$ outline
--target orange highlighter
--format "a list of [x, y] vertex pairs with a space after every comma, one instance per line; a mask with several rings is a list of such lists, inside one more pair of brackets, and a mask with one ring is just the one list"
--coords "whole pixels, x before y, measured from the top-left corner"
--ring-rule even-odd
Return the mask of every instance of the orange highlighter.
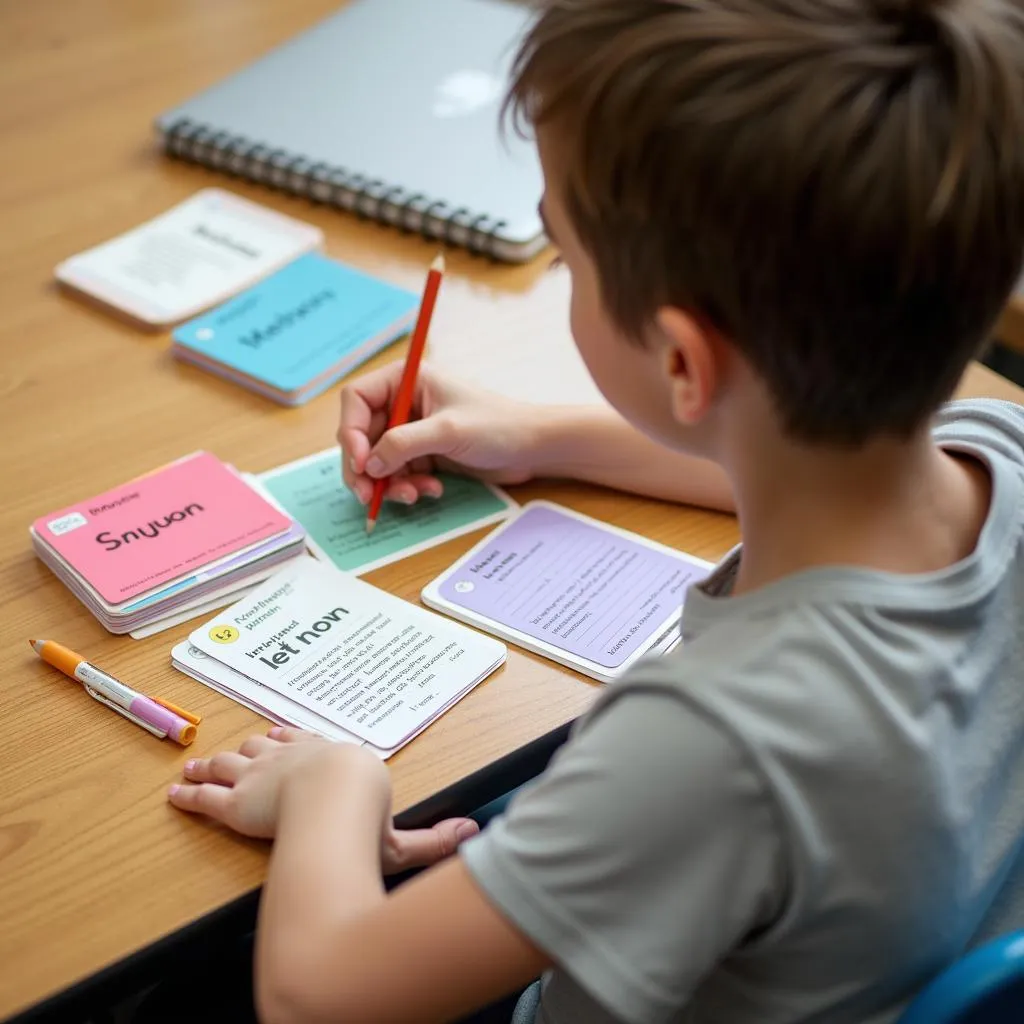
[[148, 697], [134, 690], [91, 664], [70, 649], [52, 641], [30, 640], [31, 646], [43, 660], [69, 677], [82, 683], [87, 693], [96, 700], [159, 738], [169, 738], [185, 747], [193, 742], [201, 718], [158, 698]]

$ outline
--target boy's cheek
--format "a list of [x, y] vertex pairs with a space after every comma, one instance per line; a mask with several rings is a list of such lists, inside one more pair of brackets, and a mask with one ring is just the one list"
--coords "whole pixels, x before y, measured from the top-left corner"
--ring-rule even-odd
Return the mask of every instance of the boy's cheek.
[[589, 300], [582, 289], [575, 288], [570, 306], [570, 326], [576, 346], [594, 382], [605, 398], [624, 418], [645, 434], [672, 448], [680, 447], [680, 427], [672, 415], [667, 385], [659, 372], [657, 360], [649, 351], [620, 336], [597, 302]]
[[574, 342], [590, 374], [601, 390], [605, 390], [605, 370], [612, 354], [608, 351], [608, 337], [603, 335], [599, 320], [593, 316], [583, 303], [577, 300], [575, 289], [570, 308], [570, 327]]
[[572, 280], [572, 289], [570, 303], [570, 327], [576, 346], [589, 366], [592, 360], [606, 363], [614, 354], [610, 348], [617, 339], [603, 311], [591, 282], [587, 279], [588, 275], [574, 274]]
[[615, 333], [601, 317], [591, 315], [590, 311], [574, 307], [570, 317], [570, 324], [576, 346], [591, 377], [607, 401], [628, 419], [633, 419], [637, 413], [638, 397], [635, 392], [641, 387], [637, 372], [638, 368], [633, 361], [638, 352]]

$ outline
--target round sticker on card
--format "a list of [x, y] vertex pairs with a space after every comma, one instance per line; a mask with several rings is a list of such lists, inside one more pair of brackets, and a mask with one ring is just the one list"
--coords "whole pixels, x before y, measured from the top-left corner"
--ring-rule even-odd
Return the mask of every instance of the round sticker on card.
[[454, 590], [459, 593], [468, 593], [474, 590], [474, 584], [470, 581], [466, 581], [459, 581], [454, 584]]
[[211, 628], [208, 633], [209, 638], [219, 644], [229, 644], [235, 642], [239, 637], [239, 631], [232, 626], [226, 625], [219, 625]]

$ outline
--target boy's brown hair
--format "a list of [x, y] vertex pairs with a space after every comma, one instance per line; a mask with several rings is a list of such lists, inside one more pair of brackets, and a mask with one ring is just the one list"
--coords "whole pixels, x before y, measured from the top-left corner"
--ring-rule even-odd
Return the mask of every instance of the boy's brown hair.
[[557, 132], [561, 181], [556, 184], [580, 240], [595, 261], [607, 309], [624, 332], [639, 341], [659, 306], [672, 305], [700, 314], [738, 346], [768, 385], [788, 434], [804, 441], [857, 445], [879, 435], [908, 436], [951, 394], [966, 364], [984, 343], [1019, 273], [1024, 245], [1024, 0], [548, 0], [517, 56], [508, 103], [516, 117]]

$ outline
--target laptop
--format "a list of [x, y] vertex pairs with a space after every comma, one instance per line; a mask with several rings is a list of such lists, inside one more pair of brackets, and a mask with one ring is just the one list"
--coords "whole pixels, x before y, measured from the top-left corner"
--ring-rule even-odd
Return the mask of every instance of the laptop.
[[210, 166], [509, 261], [527, 261], [547, 244], [537, 209], [544, 185], [534, 144], [499, 126], [499, 114], [516, 48], [533, 17], [528, 7], [503, 0], [354, 0], [341, 10], [237, 73], [160, 116], [155, 125], [168, 154]]

